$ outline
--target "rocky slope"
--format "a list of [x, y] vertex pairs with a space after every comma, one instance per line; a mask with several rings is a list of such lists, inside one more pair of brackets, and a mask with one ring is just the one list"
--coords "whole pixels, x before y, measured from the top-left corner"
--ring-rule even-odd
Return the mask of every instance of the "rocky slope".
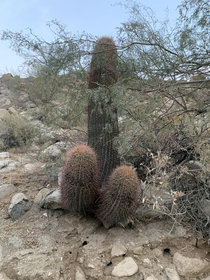
[[[52, 163], [63, 156], [68, 148], [86, 140], [76, 131], [57, 130], [44, 127], [41, 121], [30, 116], [31, 109], [36, 110], [33, 104], [27, 101], [23, 104], [16, 102], [11, 86], [14, 82], [14, 78], [10, 73], [0, 77], [0, 119], [6, 114], [19, 114], [27, 117], [34, 126], [39, 126], [48, 137], [54, 139], [49, 147], [42, 150], [41, 155], [36, 157], [40, 147], [35, 142], [28, 148], [15, 148], [0, 152], [0, 280], [6, 280], [10, 279], [27, 280], [61, 279], [90, 280], [102, 279], [107, 280], [123, 279], [166, 280], [210, 280], [210, 242], [198, 234], [194, 234], [189, 225], [181, 225], [154, 213], [155, 207], [146, 212], [144, 207], [139, 210], [139, 215], [134, 228], [122, 228], [114, 227], [107, 230], [102, 225], [95, 217], [74, 216], [62, 210], [59, 204], [59, 193], [58, 189], [59, 177], [56, 172], [53, 180], [49, 180], [49, 171], [46, 167], [46, 156]], [[167, 201], [171, 199], [169, 193], [165, 193], [160, 197]], [[144, 221], [145, 212], [150, 218], [155, 217], [149, 221]], [[210, 212], [207, 205], [205, 211]]]

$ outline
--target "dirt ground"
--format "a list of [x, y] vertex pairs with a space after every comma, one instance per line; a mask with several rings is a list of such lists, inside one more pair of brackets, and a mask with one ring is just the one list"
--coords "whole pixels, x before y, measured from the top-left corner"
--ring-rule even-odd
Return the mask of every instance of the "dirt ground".
[[[34, 163], [34, 170], [26, 170], [26, 166], [31, 162], [31, 158], [24, 155], [22, 164], [15, 171], [1, 174], [0, 182], [12, 184], [17, 188], [17, 192], [23, 192], [32, 204], [32, 208], [16, 221], [12, 221], [8, 214], [12, 194], [1, 201], [0, 210], [0, 280], [16, 279], [24, 280], [63, 279], [67, 280], [100, 279], [119, 279], [112, 275], [113, 268], [126, 257], [132, 257], [139, 267], [138, 272], [132, 276], [120, 278], [124, 279], [145, 279], [152, 275], [158, 280], [167, 280], [165, 268], [175, 269], [173, 262], [173, 256], [177, 252], [187, 257], [205, 259], [210, 261], [210, 246], [205, 238], [194, 234], [187, 226], [174, 225], [172, 220], [155, 220], [150, 222], [138, 221], [133, 229], [114, 227], [107, 230], [102, 225], [95, 217], [88, 217], [74, 216], [63, 210], [42, 209], [33, 202], [38, 192], [45, 187], [53, 190], [57, 185], [57, 180], [46, 185], [46, 175], [42, 170], [42, 163]], [[114, 244], [118, 244], [119, 250], [123, 245], [124, 251], [118, 255], [113, 253]], [[204, 279], [209, 275], [204, 275], [193, 278], [181, 277], [179, 279]], [[13, 160], [22, 155], [13, 154]]]

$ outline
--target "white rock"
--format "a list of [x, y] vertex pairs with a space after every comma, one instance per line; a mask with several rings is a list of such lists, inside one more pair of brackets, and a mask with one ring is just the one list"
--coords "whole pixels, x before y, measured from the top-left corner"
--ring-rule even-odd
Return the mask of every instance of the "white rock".
[[92, 264], [88, 264], [88, 267], [92, 269], [94, 269], [96, 267]]
[[196, 276], [200, 274], [205, 272], [210, 271], [210, 264], [208, 261], [195, 258], [191, 258], [185, 257], [180, 254], [177, 252], [176, 254], [175, 252], [173, 259], [173, 263], [175, 264], [178, 274], [182, 276]]
[[121, 243], [119, 242], [115, 242], [113, 245], [111, 252], [111, 257], [116, 257], [121, 256], [126, 254], [127, 250], [125, 246]]
[[84, 273], [82, 269], [81, 269], [78, 265], [76, 269], [75, 280], [86, 280], [85, 274]]
[[138, 247], [132, 252], [136, 255], [141, 255], [143, 251], [143, 247]]
[[170, 268], [166, 268], [165, 271], [167, 276], [169, 280], [180, 280], [180, 278], [176, 270]]
[[144, 266], [144, 267], [151, 268], [152, 266], [152, 262], [147, 258], [143, 260]]
[[56, 157], [61, 154], [61, 151], [56, 145], [52, 145], [50, 146], [43, 151], [44, 156], [45, 155], [48, 155], [52, 157]]
[[49, 194], [49, 189], [48, 188], [44, 188], [40, 190], [36, 196], [35, 195], [34, 202], [35, 204], [39, 204], [43, 198], [47, 195], [48, 192]]
[[4, 158], [3, 159], [7, 158], [7, 160], [10, 156], [8, 152], [1, 152], [0, 154], [0, 158]]
[[61, 193], [59, 188], [57, 188], [52, 191], [48, 192], [44, 198], [40, 201], [40, 207], [47, 209], [59, 209], [63, 208], [61, 206]]
[[138, 266], [135, 261], [130, 257], [128, 257], [123, 260], [116, 266], [114, 268], [112, 272], [112, 275], [118, 277], [122, 277], [131, 276], [138, 272]]
[[152, 275], [148, 277], [147, 276], [146, 280], [157, 280], [157, 278], [156, 278]]
[[6, 160], [0, 160], [0, 169], [3, 168], [8, 165], [9, 161], [9, 159], [4, 159]]

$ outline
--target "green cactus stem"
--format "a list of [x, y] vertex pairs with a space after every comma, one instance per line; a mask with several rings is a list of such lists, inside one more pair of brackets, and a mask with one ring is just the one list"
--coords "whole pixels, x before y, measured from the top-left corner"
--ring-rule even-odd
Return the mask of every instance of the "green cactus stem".
[[[99, 161], [99, 166], [101, 173], [101, 178], [100, 180], [101, 186], [104, 186], [108, 176], [114, 168], [120, 164], [117, 148], [114, 145], [114, 139], [119, 135], [117, 112], [116, 108], [113, 108], [112, 101], [111, 90], [107, 88], [117, 82], [117, 73], [116, 69], [117, 65], [117, 50], [113, 39], [109, 37], [101, 37], [96, 43], [92, 58], [89, 76], [89, 84], [88, 82], [89, 89], [95, 89], [101, 87], [103, 88], [104, 93], [96, 98], [92, 95], [90, 96], [88, 106], [88, 144], [96, 151]], [[109, 112], [107, 109], [111, 108]]]

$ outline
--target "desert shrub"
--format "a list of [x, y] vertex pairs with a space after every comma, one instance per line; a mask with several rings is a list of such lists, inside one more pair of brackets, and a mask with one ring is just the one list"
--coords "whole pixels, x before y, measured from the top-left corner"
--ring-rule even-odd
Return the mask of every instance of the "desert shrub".
[[16, 113], [13, 114], [8, 114], [3, 117], [0, 121], [0, 129], [1, 133], [0, 138], [0, 148], [3, 149], [7, 148], [6, 149], [14, 147], [18, 147], [26, 145], [26, 146], [30, 145], [33, 141], [34, 137], [38, 135], [38, 129], [33, 126], [29, 121], [22, 116]]

